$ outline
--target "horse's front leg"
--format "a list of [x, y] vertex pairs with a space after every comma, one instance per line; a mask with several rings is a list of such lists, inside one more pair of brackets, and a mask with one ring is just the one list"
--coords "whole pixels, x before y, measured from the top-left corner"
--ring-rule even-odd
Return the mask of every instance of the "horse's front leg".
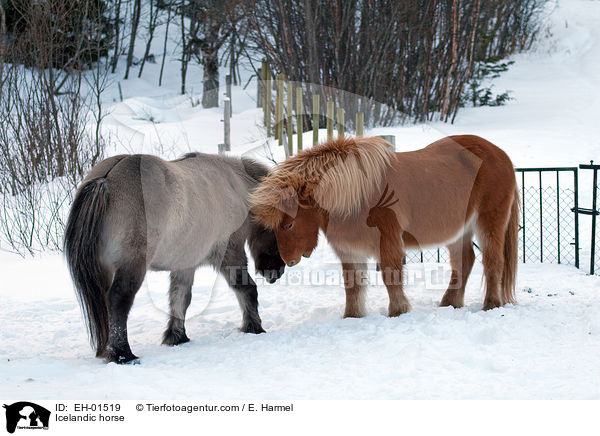
[[400, 246], [392, 252], [382, 253], [382, 258], [380, 259], [381, 273], [389, 295], [389, 300], [388, 317], [398, 316], [411, 310], [410, 304], [403, 290], [403, 267], [402, 262], [403, 254]]
[[367, 264], [362, 262], [356, 263], [342, 262], [343, 276], [346, 295], [346, 302], [345, 311], [343, 316], [344, 318], [351, 317], [362, 317], [366, 315], [365, 303], [365, 299], [367, 279]]
[[230, 265], [223, 268], [221, 272], [235, 293], [242, 312], [242, 324], [240, 331], [246, 333], [252, 333], [256, 334], [263, 333], [266, 331], [262, 328], [262, 322], [258, 310], [258, 299], [257, 286], [249, 274], [247, 269], [247, 265]]
[[178, 271], [172, 271], [170, 275], [169, 302], [170, 312], [170, 316], [167, 328], [164, 333], [162, 343], [171, 346], [177, 345], [188, 342], [190, 340], [187, 335], [185, 329], [185, 315], [191, 301], [192, 288], [195, 272], [195, 268]]
[[248, 265], [243, 243], [230, 240], [218, 269], [235, 293], [243, 316], [242, 324], [240, 331], [246, 333], [252, 333], [257, 334], [266, 332], [262, 327], [262, 322], [258, 310], [258, 294], [256, 284], [248, 272]]

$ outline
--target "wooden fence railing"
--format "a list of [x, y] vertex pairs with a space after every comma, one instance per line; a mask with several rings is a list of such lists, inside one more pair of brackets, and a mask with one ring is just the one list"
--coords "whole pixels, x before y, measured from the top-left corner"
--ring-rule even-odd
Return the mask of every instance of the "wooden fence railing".
[[[274, 137], [280, 146], [286, 146], [285, 152], [287, 157], [303, 149], [304, 115], [311, 116], [307, 120], [312, 121], [313, 134], [312, 139], [312, 146], [318, 144], [318, 132], [320, 127], [321, 107], [321, 101], [320, 94], [312, 93], [312, 114], [305, 113], [305, 94], [302, 86], [287, 80], [284, 74], [276, 74], [274, 83], [272, 83], [272, 73], [267, 62], [263, 61], [260, 71], [260, 78], [258, 88], [257, 106], [263, 108], [263, 122], [268, 137]], [[338, 137], [344, 136], [346, 131], [345, 120], [345, 109], [339, 106], [336, 110], [334, 101], [329, 99], [325, 102], [325, 112], [327, 135], [328, 140], [334, 138], [334, 128], [337, 128]], [[362, 136], [364, 131], [364, 115], [363, 111], [356, 111], [355, 132], [356, 136]], [[294, 150], [294, 135], [296, 139], [296, 150]], [[275, 93], [273, 100], [273, 89]]]

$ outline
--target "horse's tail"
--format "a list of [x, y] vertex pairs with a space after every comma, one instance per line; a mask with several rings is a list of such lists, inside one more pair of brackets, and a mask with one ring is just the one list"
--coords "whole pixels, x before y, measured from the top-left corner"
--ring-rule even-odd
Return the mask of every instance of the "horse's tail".
[[105, 298], [102, 273], [98, 258], [98, 246], [108, 202], [108, 183], [105, 177], [89, 180], [81, 186], [74, 200], [67, 222], [64, 239], [64, 251], [80, 304], [86, 321], [91, 343], [97, 350], [97, 355], [101, 355], [106, 347], [108, 337], [108, 313]]
[[504, 266], [502, 280], [502, 290], [504, 303], [516, 303], [515, 295], [516, 277], [518, 258], [518, 237], [520, 209], [520, 202], [518, 190], [516, 188], [513, 197], [510, 215], [505, 237], [504, 250]]

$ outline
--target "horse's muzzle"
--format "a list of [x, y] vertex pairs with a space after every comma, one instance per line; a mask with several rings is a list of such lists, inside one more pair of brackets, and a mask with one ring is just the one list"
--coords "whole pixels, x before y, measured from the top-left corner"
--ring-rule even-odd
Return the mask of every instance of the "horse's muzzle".
[[288, 267], [291, 267], [298, 264], [300, 261], [300, 259], [296, 260], [290, 260], [287, 264]]
[[265, 279], [269, 284], [273, 284], [274, 283], [283, 275], [285, 270], [285, 266], [280, 267], [282, 268], [276, 269], [260, 270], [258, 271]]

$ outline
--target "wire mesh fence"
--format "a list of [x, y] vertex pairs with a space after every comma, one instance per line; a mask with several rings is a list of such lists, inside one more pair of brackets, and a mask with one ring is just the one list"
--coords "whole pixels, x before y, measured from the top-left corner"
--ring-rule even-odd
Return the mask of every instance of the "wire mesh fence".
[[526, 168], [517, 170], [520, 186], [522, 206], [522, 214], [520, 228], [519, 257], [523, 263], [536, 262], [562, 263], [579, 266], [578, 257], [578, 217], [574, 210], [577, 206], [577, 168], [556, 168], [546, 169]]

